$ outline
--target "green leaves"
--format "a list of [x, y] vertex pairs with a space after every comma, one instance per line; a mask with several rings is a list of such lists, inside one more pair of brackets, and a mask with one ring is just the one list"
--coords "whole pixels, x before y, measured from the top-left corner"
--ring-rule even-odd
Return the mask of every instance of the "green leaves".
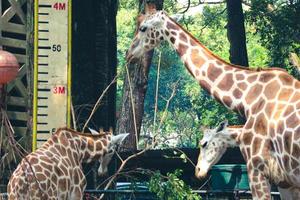
[[150, 191], [156, 194], [159, 199], [164, 200], [199, 200], [202, 198], [201, 197], [194, 193], [193, 193], [191, 188], [187, 185], [178, 177], [182, 175], [182, 170], [177, 169], [172, 173], [168, 173], [166, 177], [162, 176], [159, 172], [154, 173], [154, 174], [151, 178], [148, 186]]

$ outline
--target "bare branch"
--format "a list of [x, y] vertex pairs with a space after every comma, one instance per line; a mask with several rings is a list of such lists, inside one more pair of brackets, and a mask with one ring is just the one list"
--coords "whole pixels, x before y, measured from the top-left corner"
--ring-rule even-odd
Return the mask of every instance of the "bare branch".
[[84, 131], [92, 117], [98, 108], [101, 102], [101, 101], [111, 86], [116, 82], [117, 78], [117, 76], [115, 76], [113, 80], [111, 82], [105, 89], [100, 96], [94, 106], [89, 117], [85, 123], [82, 129], [82, 132], [84, 132]]

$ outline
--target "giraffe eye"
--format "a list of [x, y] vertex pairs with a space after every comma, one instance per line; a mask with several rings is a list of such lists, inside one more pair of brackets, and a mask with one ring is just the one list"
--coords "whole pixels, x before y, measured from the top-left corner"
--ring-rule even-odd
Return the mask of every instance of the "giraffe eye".
[[141, 26], [140, 28], [139, 26], [139, 31], [144, 32], [148, 29], [147, 28], [146, 26]]
[[208, 142], [205, 142], [201, 145], [203, 149], [204, 148], [207, 146]]

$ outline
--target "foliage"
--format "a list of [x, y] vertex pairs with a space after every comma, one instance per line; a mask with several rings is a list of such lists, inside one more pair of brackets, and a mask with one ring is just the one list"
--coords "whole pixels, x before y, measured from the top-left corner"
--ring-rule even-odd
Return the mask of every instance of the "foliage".
[[162, 200], [199, 200], [202, 198], [201, 197], [194, 193], [193, 193], [191, 188], [182, 181], [179, 177], [182, 173], [182, 170], [175, 170], [175, 172], [173, 173], [169, 173], [168, 172], [167, 177], [163, 177], [159, 172], [156, 172], [151, 178], [149, 182], [149, 190], [157, 195], [158, 198]]
[[279, 0], [251, 0], [251, 9], [247, 13], [247, 17], [248, 21], [254, 25], [256, 29], [256, 33], [260, 35], [260, 40], [263, 46], [270, 51], [270, 55], [268, 60], [271, 65], [286, 68], [289, 72], [293, 73], [293, 69], [289, 66], [288, 57], [291, 52], [298, 54], [300, 53], [300, 26], [299, 22], [300, 16], [300, 2], [296, 0], [285, 1]]

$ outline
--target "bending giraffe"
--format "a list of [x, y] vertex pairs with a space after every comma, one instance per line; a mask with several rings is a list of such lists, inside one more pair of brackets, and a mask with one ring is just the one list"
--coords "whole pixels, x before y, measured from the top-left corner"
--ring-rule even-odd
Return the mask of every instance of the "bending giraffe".
[[116, 146], [119, 145], [128, 134], [120, 134], [114, 137], [109, 131], [98, 135], [82, 134], [67, 128], [60, 128], [40, 148], [25, 157], [18, 166], [10, 178], [7, 188], [9, 200], [47, 199], [57, 200], [55, 199], [66, 200], [79, 200], [83, 198], [83, 193], [86, 186], [86, 180], [82, 168], [82, 163], [87, 163], [99, 160], [100, 164], [98, 171], [99, 175], [107, 171], [107, 166], [114, 153]]
[[[269, 176], [268, 172], [274, 170], [280, 172], [280, 176], [276, 179], [276, 183], [283, 187], [296, 186], [300, 186], [300, 82], [295, 79], [284, 70], [276, 68], [263, 69], [258, 71], [228, 63], [215, 55], [171, 18], [163, 11], [158, 11], [151, 14], [140, 17], [139, 29], [128, 51], [127, 58], [128, 62], [132, 62], [136, 59], [140, 58], [145, 52], [150, 50], [157, 46], [161, 41], [167, 41], [177, 52], [184, 63], [186, 68], [199, 84], [205, 90], [213, 97], [231, 110], [234, 110], [245, 116], [247, 121], [240, 135], [242, 144], [248, 147], [242, 150], [242, 154], [247, 162], [247, 168], [251, 173], [249, 177], [251, 182], [257, 182], [258, 179], [260, 183], [251, 186], [252, 195], [254, 199], [271, 199], [270, 191]], [[255, 162], [257, 167], [252, 170], [252, 162]], [[251, 143], [255, 144], [254, 148], [250, 148]]]
[[[227, 126], [227, 121], [219, 123], [219, 126], [214, 129], [208, 129], [204, 130], [203, 137], [199, 144], [200, 148], [200, 152], [198, 158], [198, 160], [195, 171], [195, 175], [199, 178], [204, 178], [213, 165], [217, 163], [221, 158], [228, 148], [238, 147], [242, 150], [244, 150], [248, 147], [243, 145], [242, 139], [240, 136], [243, 130], [243, 126]], [[298, 185], [293, 185], [295, 186], [283, 187], [283, 188], [279, 186], [278, 189], [280, 193], [281, 199], [286, 200], [293, 200], [300, 199], [300, 194], [298, 188], [297, 190]], [[268, 172], [263, 173], [269, 174], [269, 178], [270, 182], [276, 181], [282, 174], [276, 167]], [[250, 162], [252, 166], [251, 169], [253, 170], [261, 167], [256, 165], [261, 163], [258, 163], [254, 161]], [[260, 180], [257, 179], [255, 183], [251, 178], [250, 186], [254, 187], [258, 184], [260, 184]], [[251, 143], [250, 149], [256, 146], [254, 143]], [[248, 171], [249, 176], [255, 172]], [[252, 157], [249, 158], [252, 159]]]

